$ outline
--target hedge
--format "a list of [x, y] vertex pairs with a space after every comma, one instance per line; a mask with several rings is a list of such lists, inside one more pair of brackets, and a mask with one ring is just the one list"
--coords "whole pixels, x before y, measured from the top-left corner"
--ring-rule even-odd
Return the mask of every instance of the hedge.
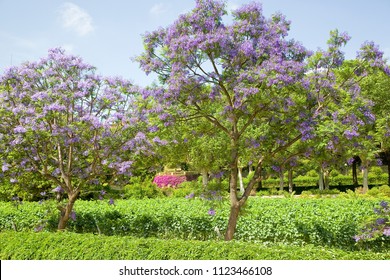
[[[243, 210], [238, 223], [235, 239], [245, 241], [253, 241], [275, 243], [281, 242], [294, 245], [310, 244], [343, 248], [352, 248], [356, 245], [353, 236], [358, 233], [361, 223], [373, 214], [373, 209], [378, 203], [379, 199], [340, 199], [275, 199], [252, 197]], [[75, 205], [76, 221], [69, 220], [68, 231], [73, 232], [123, 236], [185, 239], [190, 240], [220, 240], [226, 228], [229, 212], [228, 202], [223, 202], [219, 205], [214, 205], [216, 215], [212, 216], [207, 213], [211, 206], [201, 199], [185, 199], [172, 198], [168, 199], [132, 200], [117, 200], [113, 206], [101, 201], [77, 201]], [[34, 229], [46, 231], [56, 231], [58, 215], [54, 202], [46, 202], [42, 206], [37, 203], [26, 202], [16, 208], [10, 203], [0, 203], [0, 230], [33, 231]], [[372, 247], [382, 247], [382, 243], [376, 244], [372, 243]]]
[[[303, 176], [301, 175], [293, 178], [293, 183], [295, 186], [296, 190], [303, 188], [310, 187], [314, 187], [318, 185], [318, 177]], [[329, 176], [329, 185], [334, 188], [344, 187], [342, 189], [348, 186], [352, 186], [353, 184], [352, 176], [342, 175], [341, 173], [336, 176]], [[370, 185], [384, 185], [388, 183], [388, 174], [379, 174], [369, 173], [368, 177], [368, 181]], [[279, 188], [280, 184], [280, 178], [270, 178], [262, 181], [263, 188]], [[287, 176], [285, 176], [284, 184], [287, 189], [288, 185]], [[362, 184], [362, 178], [360, 175], [358, 178], [358, 182], [361, 187]]]
[[141, 238], [80, 234], [65, 232], [52, 233], [12, 232], [0, 232], [0, 259], [5, 260], [386, 260], [390, 259], [390, 252], [373, 252], [361, 250], [351, 251], [313, 245], [299, 246], [278, 244], [266, 245], [258, 243], [235, 241], [231, 242], [215, 241], [175, 240], [149, 239]]

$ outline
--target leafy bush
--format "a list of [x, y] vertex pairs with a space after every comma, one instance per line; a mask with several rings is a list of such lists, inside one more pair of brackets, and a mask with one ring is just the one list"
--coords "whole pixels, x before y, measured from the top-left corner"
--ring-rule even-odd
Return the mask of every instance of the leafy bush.
[[374, 187], [370, 189], [367, 193], [367, 195], [380, 198], [390, 198], [390, 187], [386, 185], [385, 185], [378, 187]]
[[160, 188], [158, 188], [156, 184], [152, 183], [150, 178], [142, 179], [140, 178], [142, 177], [132, 177], [130, 180], [129, 184], [124, 187], [124, 198], [132, 198], [136, 199], [149, 198], [154, 198], [161, 197], [164, 195], [163, 194]]
[[381, 167], [377, 166], [374, 166], [370, 168], [369, 173], [369, 174], [373, 174], [374, 176], [378, 176], [378, 177], [383, 175], [387, 175], [383, 170]]
[[78, 234], [66, 232], [48, 233], [16, 232], [1, 232], [0, 237], [0, 259], [5, 260], [123, 260], [336, 260], [388, 260], [390, 256], [389, 251], [373, 252], [362, 250], [351, 251], [321, 246], [306, 245], [301, 246], [278, 244], [262, 244], [250, 242], [231, 241], [233, 242], [211, 241], [179, 240], [167, 240], [151, 238], [147, 239], [142, 238], [107, 236], [88, 234]]
[[[87, 233], [124, 236], [193, 239], [201, 240], [220, 239], [225, 231], [229, 213], [229, 205], [223, 200], [208, 200], [197, 198], [192, 199], [178, 198], [138, 200], [116, 200], [114, 205], [110, 205], [107, 201], [77, 201], [74, 208], [76, 219], [69, 221], [68, 231], [79, 233]], [[354, 236], [358, 233], [360, 224], [371, 215], [372, 208], [381, 200], [375, 199], [342, 199], [338, 198], [332, 199], [270, 199], [256, 197], [250, 198], [238, 222], [235, 238], [238, 240], [293, 244], [311, 244], [344, 248], [350, 248], [355, 246]], [[45, 231], [56, 231], [56, 224], [58, 217], [54, 202], [47, 201], [42, 205], [30, 202], [26, 202], [16, 208], [12, 203], [0, 203], [0, 230], [32, 231], [38, 229]]]
[[379, 241], [386, 242], [388, 245], [390, 242], [390, 208], [389, 203], [385, 201], [381, 201], [378, 206], [373, 209], [374, 215], [366, 220], [358, 235], [355, 235], [355, 239], [358, 243], [366, 245], [372, 242]]

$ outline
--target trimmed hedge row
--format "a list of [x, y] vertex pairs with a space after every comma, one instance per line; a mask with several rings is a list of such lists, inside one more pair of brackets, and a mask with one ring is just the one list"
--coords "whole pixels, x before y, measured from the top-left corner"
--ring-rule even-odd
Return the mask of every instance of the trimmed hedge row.
[[[248, 202], [239, 219], [235, 239], [246, 241], [256, 241], [274, 243], [280, 242], [297, 245], [310, 244], [343, 248], [352, 248], [356, 245], [353, 236], [358, 233], [361, 223], [373, 214], [373, 209], [380, 201], [376, 199], [275, 199], [252, 197]], [[79, 233], [87, 233], [124, 236], [165, 238], [207, 240], [213, 240], [220, 239], [226, 228], [229, 212], [228, 202], [213, 206], [216, 212], [214, 216], [208, 214], [210, 205], [199, 199], [172, 199], [128, 200], [117, 200], [114, 206], [102, 201], [77, 201], [75, 205], [76, 221], [69, 220], [68, 231]], [[35, 229], [46, 231], [55, 231], [58, 219], [58, 212], [55, 208], [55, 203], [49, 201], [41, 205], [37, 203], [26, 202], [16, 208], [10, 203], [0, 203], [0, 230], [31, 231]], [[370, 248], [383, 247], [382, 243], [372, 243]]]
[[276, 244], [268, 245], [246, 242], [201, 241], [189, 240], [168, 240], [110, 236], [87, 234], [78, 234], [66, 232], [50, 233], [14, 232], [1, 232], [0, 237], [0, 259], [5, 260], [358, 260], [390, 260], [390, 252], [348, 251], [326, 247], [318, 247], [311, 245], [300, 246]]
[[[308, 187], [312, 187], [318, 185], [318, 177], [303, 176], [301, 175], [294, 178], [293, 181], [294, 184], [297, 189]], [[329, 176], [329, 185], [335, 188], [343, 186], [348, 186], [352, 186], [353, 184], [352, 176], [348, 176], [340, 174], [336, 176]], [[373, 174], [369, 173], [368, 180], [370, 185], [386, 185], [388, 182], [388, 174]], [[280, 179], [276, 178], [270, 178], [262, 181], [263, 188], [279, 188], [280, 184]], [[362, 178], [358, 176], [358, 180], [360, 187], [362, 184]], [[286, 178], [284, 182], [286, 187], [288, 186], [288, 182]], [[287, 176], [284, 177], [287, 178]]]

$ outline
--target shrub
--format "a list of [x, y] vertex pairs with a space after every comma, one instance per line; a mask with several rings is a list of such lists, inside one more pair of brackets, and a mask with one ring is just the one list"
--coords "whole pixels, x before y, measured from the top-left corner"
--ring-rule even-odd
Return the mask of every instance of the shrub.
[[387, 175], [386, 174], [381, 167], [377, 166], [372, 166], [370, 169], [369, 173], [373, 174], [374, 176], [378, 176], [378, 177], [383, 175]]
[[374, 215], [370, 217], [365, 221], [363, 226], [358, 234], [354, 236], [356, 242], [366, 245], [373, 242], [379, 242], [383, 244], [386, 243], [387, 245], [390, 244], [390, 209], [389, 202], [385, 201], [381, 201], [378, 206], [373, 209]]
[[197, 196], [201, 193], [202, 189], [202, 185], [196, 181], [187, 181], [182, 183], [181, 183], [178, 188], [172, 190], [171, 192], [171, 196], [179, 198], [184, 198], [192, 194], [192, 196]]
[[[125, 200], [116, 200], [114, 205], [109, 205], [108, 201], [77, 201], [74, 207], [76, 219], [69, 222], [68, 231], [79, 233], [86, 233], [142, 237], [175, 238], [205, 240], [220, 238], [218, 231], [223, 235], [229, 215], [229, 207], [225, 200], [203, 200], [198, 197], [191, 199], [180, 198], [137, 200], [133, 199]], [[277, 243], [282, 242], [289, 244], [309, 244], [350, 248], [355, 246], [354, 236], [358, 233], [360, 224], [371, 215], [372, 208], [381, 200], [375, 199], [294, 199], [264, 199], [257, 197], [250, 197], [239, 219], [235, 239]], [[12, 203], [0, 202], [0, 230], [32, 231], [43, 224], [42, 231], [55, 231], [58, 218], [54, 202], [47, 201], [44, 205], [30, 202], [26, 202], [16, 208]], [[211, 206], [215, 213], [210, 213]]]
[[158, 175], [154, 177], [153, 183], [155, 183], [158, 187], [162, 188], [163, 187], [176, 187], [180, 184], [186, 181], [186, 177], [185, 176], [167, 175]]
[[311, 170], [307, 172], [306, 175], [307, 177], [318, 178], [318, 172], [315, 170]]
[[124, 198], [132, 198], [136, 199], [149, 198], [153, 198], [162, 197], [163, 195], [162, 191], [158, 188], [156, 184], [152, 183], [151, 179], [147, 178], [143, 180], [139, 177], [132, 177], [129, 184], [124, 187]]

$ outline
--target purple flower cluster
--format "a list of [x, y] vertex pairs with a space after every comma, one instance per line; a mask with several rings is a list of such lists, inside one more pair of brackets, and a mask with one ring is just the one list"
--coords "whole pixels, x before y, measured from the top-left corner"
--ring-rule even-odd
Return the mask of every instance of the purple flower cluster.
[[390, 209], [388, 201], [381, 201], [378, 208], [374, 208], [374, 213], [377, 215], [371, 219], [361, 230], [360, 234], [354, 236], [355, 242], [362, 242], [368, 240], [374, 240], [383, 236], [388, 237], [390, 236]]
[[159, 188], [168, 187], [176, 187], [180, 184], [186, 181], [186, 177], [184, 176], [166, 175], [156, 175], [153, 181]]
[[210, 208], [208, 212], [209, 215], [211, 216], [215, 216], [216, 214], [216, 213], [215, 209], [211, 208]]

